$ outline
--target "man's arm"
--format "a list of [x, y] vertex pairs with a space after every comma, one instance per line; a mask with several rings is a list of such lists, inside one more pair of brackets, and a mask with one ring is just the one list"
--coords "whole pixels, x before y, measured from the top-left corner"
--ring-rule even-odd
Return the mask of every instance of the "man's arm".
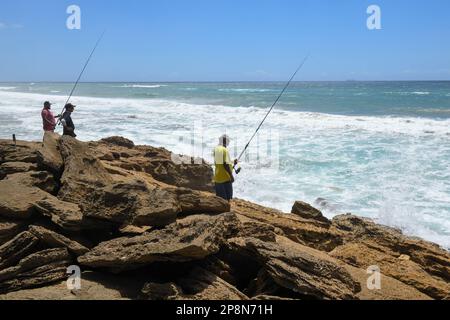
[[232, 184], [234, 181], [234, 179], [231, 167], [231, 164], [227, 163], [227, 155], [228, 154], [224, 153], [224, 167], [227, 172], [230, 176]]

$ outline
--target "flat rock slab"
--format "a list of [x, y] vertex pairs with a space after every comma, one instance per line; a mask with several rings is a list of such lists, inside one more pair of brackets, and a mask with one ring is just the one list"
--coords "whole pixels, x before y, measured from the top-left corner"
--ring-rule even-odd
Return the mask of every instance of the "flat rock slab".
[[158, 261], [183, 262], [202, 259], [219, 251], [227, 236], [236, 231], [238, 223], [236, 216], [232, 212], [215, 216], [191, 216], [172, 224], [161, 230], [157, 230], [135, 237], [124, 237], [105, 242], [94, 248], [88, 253], [78, 258], [78, 262], [82, 265], [97, 268], [108, 268], [117, 272], [129, 269], [135, 269]]
[[66, 230], [78, 231], [82, 230], [84, 226], [83, 215], [78, 205], [73, 203], [67, 202], [62, 201], [53, 196], [49, 195], [41, 200], [35, 202], [34, 206], [35, 210], [44, 216], [49, 217], [52, 221], [54, 223], [58, 225], [62, 228]]
[[17, 183], [5, 180], [1, 180], [0, 183], [0, 216], [15, 219], [28, 219], [35, 213], [34, 206], [35, 203], [46, 198], [48, 194], [40, 189], [32, 187], [28, 187]]
[[29, 232], [30, 232], [48, 246], [55, 248], [66, 248], [77, 256], [83, 255], [89, 251], [89, 249], [75, 241], [68, 238], [62, 235], [47, 229], [43, 227], [37, 226], [29, 226]]
[[39, 243], [39, 239], [29, 232], [26, 231], [19, 234], [11, 240], [0, 246], [0, 270], [14, 265], [23, 258], [32, 253]]
[[0, 271], [0, 293], [3, 293], [20, 290], [53, 283], [66, 278], [66, 268], [71, 262], [71, 258], [66, 248], [44, 250], [34, 253], [21, 260], [17, 265]]

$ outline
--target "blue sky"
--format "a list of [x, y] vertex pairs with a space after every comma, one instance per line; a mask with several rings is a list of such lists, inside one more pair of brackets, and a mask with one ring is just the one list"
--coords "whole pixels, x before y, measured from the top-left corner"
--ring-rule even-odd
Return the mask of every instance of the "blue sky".
[[[259, 81], [286, 80], [306, 54], [310, 52], [311, 56], [297, 80], [450, 80], [450, 1], [446, 0], [270, 0], [134, 0], [124, 1], [102, 0], [42, 0], [38, 1], [20, 0], [1, 0], [0, 5], [0, 81], [73, 81], [102, 30], [108, 30], [82, 81]], [[67, 30], [66, 25], [66, 8], [72, 4], [80, 5], [82, 12], [82, 30]], [[368, 30], [366, 26], [367, 8], [371, 4], [378, 4], [382, 11], [382, 30]]]

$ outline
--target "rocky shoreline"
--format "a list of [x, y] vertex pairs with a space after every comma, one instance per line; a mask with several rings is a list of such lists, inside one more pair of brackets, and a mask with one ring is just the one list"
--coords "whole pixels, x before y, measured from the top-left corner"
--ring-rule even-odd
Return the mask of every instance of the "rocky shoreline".
[[[47, 133], [42, 142], [33, 142], [0, 140], [0, 299], [80, 299], [85, 300], [108, 299], [219, 299], [232, 300], [267, 299], [450, 299], [450, 253], [430, 242], [402, 235], [400, 231], [374, 223], [370, 220], [347, 214], [328, 220], [316, 209], [300, 201], [295, 203], [291, 213], [285, 213], [237, 199], [230, 204], [212, 194], [212, 170], [209, 164], [174, 164], [169, 150], [137, 145], [125, 138], [113, 137], [94, 142], [84, 143], [73, 138]], [[80, 290], [67, 290], [67, 267], [77, 265], [82, 269]], [[367, 270], [374, 266], [381, 271], [380, 288], [368, 288], [367, 282], [371, 275]]]

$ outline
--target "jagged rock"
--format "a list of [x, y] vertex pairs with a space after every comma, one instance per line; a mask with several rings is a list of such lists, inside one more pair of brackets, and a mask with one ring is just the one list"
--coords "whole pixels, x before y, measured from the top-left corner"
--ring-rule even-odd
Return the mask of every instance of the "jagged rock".
[[304, 202], [300, 201], [296, 201], [293, 206], [291, 213], [299, 216], [306, 219], [311, 219], [319, 221], [329, 225], [332, 222], [322, 215], [321, 211], [320, 211], [308, 204]]
[[0, 300], [40, 300], [79, 300], [84, 301], [123, 300], [138, 299], [143, 281], [134, 279], [133, 277], [125, 277], [104, 273], [100, 273], [88, 271], [82, 273], [81, 278], [81, 289], [77, 290], [68, 290], [66, 281], [62, 281], [52, 285], [47, 285], [44, 287], [11, 292], [0, 296]]
[[344, 267], [355, 280], [359, 282], [362, 290], [356, 296], [361, 300], [430, 300], [432, 299], [415, 288], [395, 279], [382, 274], [380, 276], [380, 289], [374, 288], [369, 289], [367, 282], [371, 274], [368, 274], [366, 270], [361, 269], [345, 264]]
[[164, 226], [174, 222], [181, 209], [177, 199], [175, 195], [157, 186], [153, 186], [146, 183], [144, 181], [134, 180], [135, 181], [115, 183], [107, 187], [96, 190], [87, 196], [82, 206], [83, 211], [87, 217], [108, 221], [119, 224], [128, 224], [140, 226]]
[[309, 219], [305, 219], [293, 214], [287, 214], [280, 211], [257, 205], [243, 200], [236, 199], [232, 201], [231, 210], [240, 216], [259, 222], [274, 226], [278, 230], [282, 230], [278, 234], [283, 235], [296, 242], [321, 250], [330, 251], [334, 248], [342, 243], [341, 234], [323, 223]]
[[264, 242], [258, 239], [250, 238], [234, 238], [229, 240], [230, 248], [234, 253], [247, 256], [263, 267], [277, 285], [302, 295], [313, 297], [320, 299], [356, 299], [356, 293], [361, 290], [359, 285], [339, 263], [322, 252], [312, 249], [291, 241], [281, 237], [277, 243]]
[[248, 300], [248, 297], [233, 286], [214, 274], [202, 268], [196, 267], [186, 276], [177, 280], [176, 283], [164, 283], [162, 284], [150, 282], [145, 284], [142, 290], [143, 296], [150, 300]]
[[35, 171], [38, 169], [36, 165], [32, 163], [22, 162], [6, 162], [0, 165], [0, 179], [2, 179], [8, 175], [16, 173], [26, 172], [31, 171]]
[[374, 243], [349, 243], [334, 249], [330, 254], [334, 257], [356, 267], [364, 269], [374, 265], [380, 268], [380, 272], [384, 275], [391, 277], [416, 288], [427, 295], [436, 299], [443, 299], [450, 291], [450, 285], [449, 278], [440, 278], [436, 276], [432, 276], [425, 271], [420, 265], [410, 260], [401, 260], [391, 252], [385, 248]]
[[182, 289], [177, 286], [176, 284], [172, 283], [161, 283], [163, 284], [150, 282], [145, 284], [141, 291], [144, 298], [148, 300], [155, 300], [159, 301], [166, 300], [176, 300], [183, 299]]
[[181, 208], [183, 214], [190, 214], [207, 213], [214, 214], [228, 212], [230, 211], [230, 204], [225, 200], [214, 195], [185, 188], [176, 189]]
[[[435, 298], [444, 298], [446, 293], [450, 291], [450, 253], [434, 244], [415, 238], [404, 236], [400, 230], [376, 224], [370, 219], [357, 217], [349, 214], [333, 217], [333, 224], [341, 233], [346, 244], [336, 249], [330, 254], [352, 265], [363, 268], [379, 263], [383, 273], [407, 284], [412, 285], [424, 293]], [[402, 256], [409, 256], [409, 259], [398, 259]]]
[[62, 247], [66, 248], [77, 256], [83, 255], [89, 251], [89, 249], [75, 241], [68, 238], [62, 235], [42, 227], [38, 226], [30, 226], [28, 231], [39, 239], [48, 246], [52, 248], [62, 248]]
[[0, 246], [0, 270], [14, 265], [23, 258], [32, 252], [36, 248], [39, 243], [39, 239], [29, 232], [26, 231], [19, 234], [11, 240]]
[[95, 149], [96, 154], [108, 165], [127, 170], [139, 172], [144, 172], [151, 175], [155, 179], [170, 185], [196, 190], [212, 192], [213, 188], [212, 180], [213, 176], [213, 171], [210, 165], [201, 159], [195, 159], [194, 163], [190, 159], [186, 162], [175, 163], [173, 154], [163, 148], [156, 148], [149, 146], [137, 146], [130, 148], [132, 142], [122, 138], [114, 137], [111, 139], [107, 138], [90, 144], [91, 149]]
[[78, 205], [68, 202], [60, 201], [55, 197], [48, 195], [47, 197], [41, 200], [35, 202], [34, 207], [36, 211], [40, 213], [44, 216], [51, 218], [51, 221], [66, 230], [70, 230], [77, 231], [81, 230], [85, 227], [87, 228], [88, 224], [84, 222], [84, 218], [82, 213]]
[[66, 277], [66, 268], [70, 263], [71, 258], [66, 248], [59, 248], [57, 249], [50, 249], [34, 253], [20, 261], [17, 266], [12, 267], [0, 271], [0, 293], [15, 291], [27, 288], [30, 288], [62, 280]]
[[21, 230], [25, 222], [21, 221], [15, 221], [8, 219], [8, 220], [1, 218], [0, 219], [0, 245], [1, 245], [8, 241], [18, 234]]
[[38, 188], [28, 187], [11, 181], [3, 180], [0, 183], [0, 216], [15, 219], [28, 219], [35, 213], [34, 204], [39, 201], [46, 198], [48, 194]]
[[79, 141], [69, 136], [63, 136], [59, 141], [59, 146], [64, 163], [64, 172], [61, 178], [61, 188], [58, 194], [58, 198], [63, 201], [81, 204], [86, 198], [90, 194], [98, 189], [110, 185], [113, 181], [110, 175], [99, 160], [94, 156], [93, 152], [89, 149], [88, 144]]
[[38, 162], [41, 167], [49, 169], [53, 173], [58, 177], [61, 175], [62, 169], [64, 165], [63, 160], [61, 154], [59, 150], [59, 140], [61, 137], [59, 134], [51, 132], [45, 132], [43, 139], [42, 148], [37, 151]]
[[29, 172], [17, 173], [8, 175], [5, 180], [8, 181], [14, 182], [18, 184], [30, 187], [35, 187], [40, 189], [50, 194], [54, 194], [57, 187], [57, 183], [54, 178], [52, 174], [46, 171], [31, 171]]
[[248, 300], [248, 297], [233, 286], [214, 274], [202, 268], [197, 267], [192, 270], [188, 276], [182, 278], [177, 282], [182, 289], [185, 295], [185, 298], [199, 300]]
[[190, 216], [168, 226], [164, 229], [153, 231], [143, 235], [129, 238], [124, 237], [105, 242], [94, 248], [88, 253], [78, 258], [79, 263], [82, 265], [96, 268], [105, 267], [115, 271], [119, 271], [138, 268], [152, 263], [161, 261], [182, 262], [202, 259], [212, 254], [217, 253], [228, 235], [236, 231], [238, 222], [234, 214], [227, 213], [216, 216]]
[[111, 137], [105, 138], [99, 141], [104, 142], [110, 144], [111, 144], [122, 147], [133, 149], [135, 146], [134, 142], [130, 140], [123, 137], [113, 136], [115, 137]]
[[17, 141], [17, 146], [10, 140], [0, 140], [0, 163], [11, 162], [18, 162], [37, 163], [37, 151], [40, 147], [40, 143], [33, 142]]

